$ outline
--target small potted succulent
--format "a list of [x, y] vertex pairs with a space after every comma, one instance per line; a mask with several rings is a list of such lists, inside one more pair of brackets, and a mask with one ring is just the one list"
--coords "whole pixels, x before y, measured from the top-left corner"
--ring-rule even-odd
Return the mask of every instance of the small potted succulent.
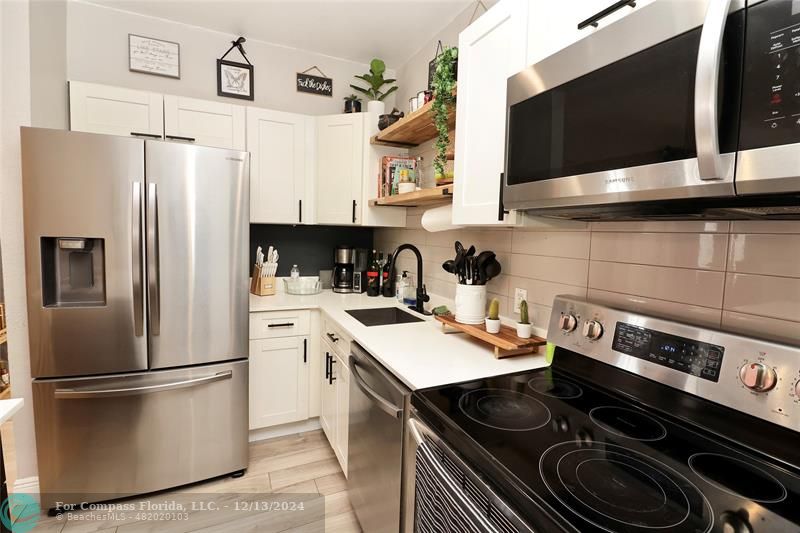
[[352, 94], [345, 97], [344, 100], [345, 102], [344, 113], [357, 113], [361, 112], [361, 99], [356, 94]]
[[487, 332], [495, 334], [500, 332], [501, 324], [499, 317], [499, 300], [495, 298], [491, 301], [489, 308], [489, 313], [487, 318], [485, 318], [485, 326]]
[[396, 82], [396, 79], [385, 79], [384, 76], [386, 69], [385, 63], [381, 60], [376, 58], [371, 61], [370, 66], [370, 72], [362, 75], [356, 75], [355, 77], [366, 82], [369, 86], [366, 88], [351, 84], [351, 88], [365, 95], [369, 100], [367, 105], [367, 109], [369, 113], [385, 114], [385, 105], [383, 101], [387, 96], [398, 89], [397, 85], [387, 88], [383, 87]]
[[516, 325], [517, 335], [520, 338], [527, 339], [532, 336], [532, 326], [529, 320], [528, 305], [526, 300], [522, 300], [520, 303], [520, 318]]

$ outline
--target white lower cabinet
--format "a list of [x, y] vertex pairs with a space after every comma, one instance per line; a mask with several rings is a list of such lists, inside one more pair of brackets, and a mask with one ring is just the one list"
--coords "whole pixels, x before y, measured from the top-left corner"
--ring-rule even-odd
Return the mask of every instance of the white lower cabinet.
[[308, 348], [309, 341], [308, 337], [285, 337], [251, 340], [249, 350], [249, 429], [253, 430], [275, 425], [306, 420], [309, 415], [309, 368], [310, 356]]
[[347, 476], [348, 430], [349, 418], [349, 392], [350, 374], [346, 358], [338, 354], [336, 350], [326, 340], [322, 340], [321, 344], [324, 367], [321, 373], [321, 395], [320, 424], [341, 466], [343, 473]]

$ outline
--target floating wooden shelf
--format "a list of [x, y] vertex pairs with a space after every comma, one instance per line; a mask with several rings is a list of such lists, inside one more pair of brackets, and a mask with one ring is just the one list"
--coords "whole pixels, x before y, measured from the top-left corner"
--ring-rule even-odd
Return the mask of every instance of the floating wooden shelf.
[[[419, 109], [399, 120], [371, 138], [371, 144], [398, 147], [414, 147], [432, 139], [437, 136], [432, 109], [433, 101], [424, 105]], [[455, 106], [451, 106], [448, 117], [449, 130], [455, 126]]]
[[546, 345], [547, 340], [534, 336], [528, 339], [519, 338], [516, 334], [516, 330], [510, 326], [502, 325], [499, 333], [495, 334], [487, 332], [484, 324], [471, 325], [458, 323], [453, 315], [442, 315], [434, 317], [441, 323], [444, 331], [449, 327], [460, 331], [487, 343], [493, 345], [495, 358], [501, 358], [536, 353], [540, 346]]
[[370, 201], [370, 206], [384, 206], [415, 207], [424, 206], [452, 201], [453, 184], [449, 184], [427, 189], [423, 189], [409, 193], [399, 194], [376, 199]]
[[2, 329], [1, 331], [0, 329], [0, 345], [4, 344], [7, 340], [7, 334], [6, 329]]

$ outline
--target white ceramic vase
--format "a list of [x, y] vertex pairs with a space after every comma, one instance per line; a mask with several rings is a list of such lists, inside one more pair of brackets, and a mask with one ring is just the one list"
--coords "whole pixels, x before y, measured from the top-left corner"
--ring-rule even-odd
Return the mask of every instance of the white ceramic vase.
[[386, 107], [384, 102], [377, 100], [372, 100], [367, 103], [367, 111], [370, 113], [374, 113], [380, 115], [385, 113]]
[[518, 322], [516, 325], [517, 335], [520, 338], [527, 339], [532, 336], [532, 326], [530, 323], [524, 324]]
[[467, 285], [459, 284], [456, 286], [455, 303], [455, 318], [457, 322], [465, 324], [482, 324], [486, 315], [486, 285]]
[[501, 325], [501, 321], [499, 319], [495, 319], [485, 318], [485, 326], [488, 333], [496, 334], [500, 332]]

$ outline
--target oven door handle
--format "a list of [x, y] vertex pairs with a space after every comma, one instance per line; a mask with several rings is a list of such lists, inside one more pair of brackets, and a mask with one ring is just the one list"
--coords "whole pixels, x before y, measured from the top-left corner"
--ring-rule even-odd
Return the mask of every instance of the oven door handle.
[[426, 437], [437, 444], [441, 444], [440, 438], [428, 427], [417, 419], [412, 417], [407, 420], [407, 428], [416, 445], [421, 444]]
[[694, 111], [695, 131], [699, 176], [701, 180], [716, 180], [725, 178], [727, 171], [720, 152], [719, 142], [718, 91], [720, 67], [723, 43], [723, 37], [731, 0], [709, 0], [699, 44], [696, 72]]

